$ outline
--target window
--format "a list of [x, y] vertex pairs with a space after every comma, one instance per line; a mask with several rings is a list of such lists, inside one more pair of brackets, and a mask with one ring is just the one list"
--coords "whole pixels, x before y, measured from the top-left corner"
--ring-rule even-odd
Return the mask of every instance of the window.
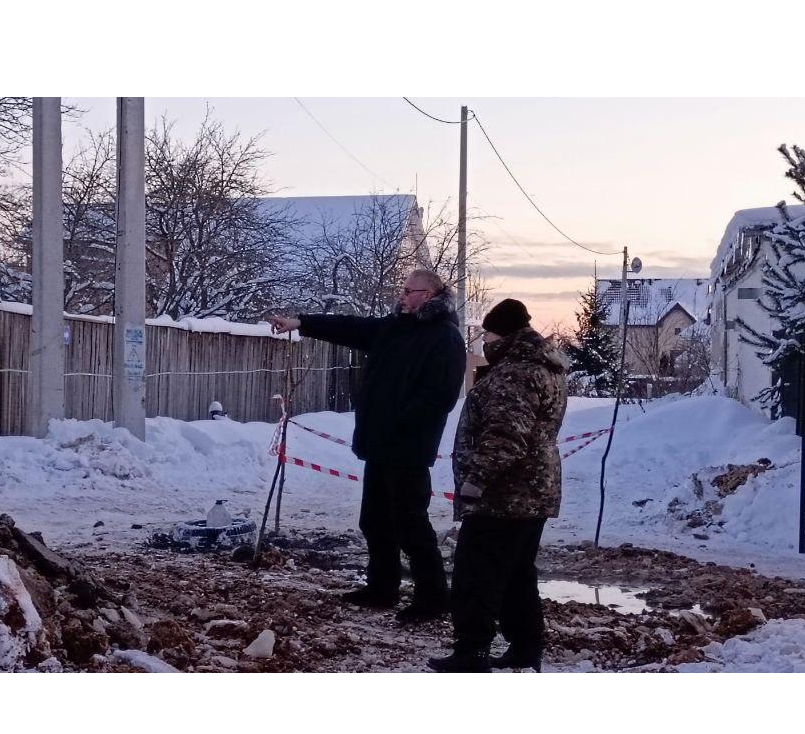
[[756, 299], [760, 297], [760, 288], [738, 288], [738, 294], [737, 296], [738, 300], [751, 300]]
[[676, 327], [674, 330], [674, 334], [676, 335], [680, 335], [682, 330], [681, 327]]

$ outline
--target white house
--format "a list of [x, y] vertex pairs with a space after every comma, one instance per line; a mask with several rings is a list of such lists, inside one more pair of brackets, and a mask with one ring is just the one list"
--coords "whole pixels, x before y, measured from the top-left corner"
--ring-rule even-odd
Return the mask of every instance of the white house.
[[[709, 301], [707, 278], [641, 278], [628, 280], [626, 297], [630, 305], [626, 337], [626, 362], [633, 380], [646, 382], [646, 387], [659, 388], [658, 382], [671, 381], [676, 359], [689, 349], [693, 327], [706, 328]], [[608, 309], [606, 323], [615, 330], [619, 326], [623, 299], [621, 279], [597, 279], [596, 284], [597, 293]]]
[[[711, 267], [710, 290], [712, 301], [710, 317], [712, 329], [712, 371], [721, 379], [730, 395], [756, 411], [764, 411], [754, 399], [762, 389], [769, 387], [776, 377], [757, 354], [757, 348], [740, 339], [740, 326], [736, 323], [738, 318], [760, 333], [771, 333], [775, 326], [775, 321], [761, 306], [757, 300], [763, 295], [763, 267], [772, 253], [764, 231], [781, 221], [781, 214], [775, 206], [737, 211], [729, 222]], [[793, 414], [796, 395], [791, 399], [786, 398], [791, 392], [784, 389], [783, 414]], [[805, 205], [787, 207], [791, 218], [805, 215]], [[786, 382], [788, 376], [779, 375]]]

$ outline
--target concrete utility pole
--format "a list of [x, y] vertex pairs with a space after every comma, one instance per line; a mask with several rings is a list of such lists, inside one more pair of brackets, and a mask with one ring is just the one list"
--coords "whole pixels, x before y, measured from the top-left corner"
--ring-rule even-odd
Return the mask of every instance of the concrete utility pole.
[[117, 223], [113, 376], [113, 407], [115, 424], [128, 430], [139, 439], [145, 439], [145, 410], [146, 392], [145, 371], [146, 349], [145, 314], [145, 251], [144, 98], [117, 98]]
[[628, 250], [625, 246], [623, 249], [623, 262], [621, 286], [621, 301], [620, 324], [620, 338], [622, 343], [625, 339], [627, 326], [626, 322], [627, 314], [627, 294], [628, 282], [627, 278], [628, 264]]
[[466, 211], [467, 189], [467, 107], [462, 105], [461, 110], [460, 141], [459, 208], [458, 233], [458, 264], [457, 302], [459, 326], [463, 341], [467, 341], [466, 320]]
[[33, 240], [32, 263], [32, 312], [29, 361], [28, 433], [39, 438], [47, 435], [49, 420], [64, 418], [64, 291], [63, 258], [61, 98], [33, 98]]

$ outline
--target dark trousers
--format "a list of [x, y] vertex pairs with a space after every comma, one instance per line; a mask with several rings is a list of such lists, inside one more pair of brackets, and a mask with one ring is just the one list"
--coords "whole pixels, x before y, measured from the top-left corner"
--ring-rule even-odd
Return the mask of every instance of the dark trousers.
[[537, 585], [537, 571], [535, 562], [546, 518], [512, 519], [477, 516], [470, 516], [463, 520], [456, 547], [451, 599], [456, 651], [487, 650], [496, 633], [496, 621], [500, 622], [501, 631], [506, 640], [517, 649], [527, 654], [541, 653], [544, 630], [543, 612]]
[[365, 469], [359, 526], [367, 541], [369, 560], [367, 571], [367, 585], [381, 594], [398, 595], [401, 578], [401, 550], [409, 557], [415, 601], [426, 603], [445, 603], [447, 596], [447, 584], [444, 568], [435, 533], [428, 517], [428, 509], [431, 497], [430, 473], [428, 467], [394, 467], [367, 461]]

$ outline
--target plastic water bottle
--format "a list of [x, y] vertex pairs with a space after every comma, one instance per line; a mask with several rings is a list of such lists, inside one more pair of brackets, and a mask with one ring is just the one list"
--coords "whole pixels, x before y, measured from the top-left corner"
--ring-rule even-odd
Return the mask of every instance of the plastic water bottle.
[[214, 506], [209, 511], [207, 514], [206, 523], [206, 528], [222, 528], [231, 525], [232, 519], [229, 513], [224, 506], [225, 500], [217, 500]]

